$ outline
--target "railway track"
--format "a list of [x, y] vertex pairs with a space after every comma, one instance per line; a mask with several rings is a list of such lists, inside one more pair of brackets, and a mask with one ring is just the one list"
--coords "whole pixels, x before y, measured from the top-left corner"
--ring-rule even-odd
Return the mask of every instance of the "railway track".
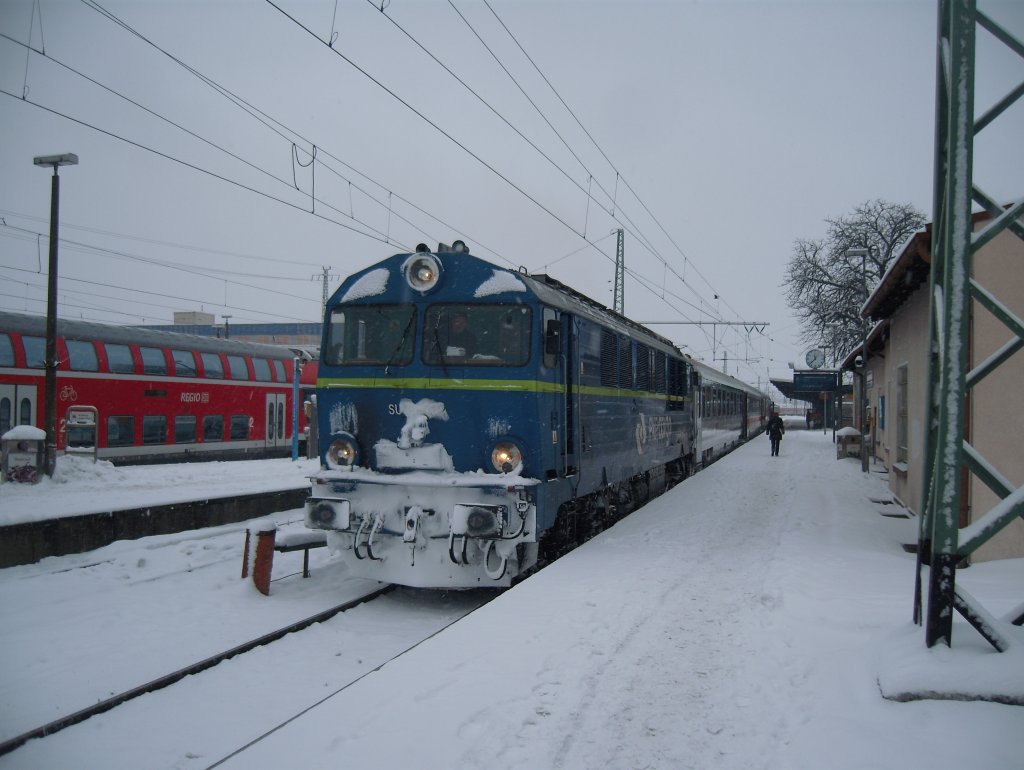
[[155, 692], [175, 683], [188, 676], [202, 672], [232, 658], [276, 641], [289, 634], [329, 619], [338, 614], [390, 592], [395, 587], [388, 585], [377, 590], [288, 625], [151, 681], [103, 700], [97, 703], [0, 743], [0, 756], [8, 754], [33, 739], [52, 735], [66, 728], [108, 711], [139, 696]]

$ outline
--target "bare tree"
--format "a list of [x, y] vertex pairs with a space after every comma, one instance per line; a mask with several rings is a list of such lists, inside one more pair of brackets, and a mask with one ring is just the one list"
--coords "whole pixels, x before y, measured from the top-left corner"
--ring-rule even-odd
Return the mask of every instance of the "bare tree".
[[[821, 240], [796, 239], [783, 283], [789, 302], [802, 323], [801, 340], [809, 345], [825, 347], [833, 358], [840, 360], [861, 343], [861, 309], [904, 243], [925, 224], [925, 216], [909, 204], [896, 204], [879, 199], [858, 205], [850, 216], [825, 219], [828, 226], [826, 237]], [[850, 249], [868, 249], [867, 257], [848, 255]]]

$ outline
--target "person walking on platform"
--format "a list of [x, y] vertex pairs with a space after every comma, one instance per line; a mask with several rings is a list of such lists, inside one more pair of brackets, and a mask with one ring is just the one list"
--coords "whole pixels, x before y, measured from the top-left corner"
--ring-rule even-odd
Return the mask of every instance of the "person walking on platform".
[[785, 432], [784, 425], [782, 419], [778, 413], [773, 411], [772, 415], [767, 424], [766, 428], [771, 445], [771, 456], [778, 456], [782, 437]]

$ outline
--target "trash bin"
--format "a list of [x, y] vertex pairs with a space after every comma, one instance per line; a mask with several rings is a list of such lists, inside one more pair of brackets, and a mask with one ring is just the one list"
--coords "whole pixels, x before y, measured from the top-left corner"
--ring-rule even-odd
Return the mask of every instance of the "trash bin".
[[2, 472], [0, 480], [5, 481], [37, 483], [41, 479], [44, 461], [46, 435], [44, 430], [27, 425], [19, 425], [0, 436], [0, 451], [2, 451]]

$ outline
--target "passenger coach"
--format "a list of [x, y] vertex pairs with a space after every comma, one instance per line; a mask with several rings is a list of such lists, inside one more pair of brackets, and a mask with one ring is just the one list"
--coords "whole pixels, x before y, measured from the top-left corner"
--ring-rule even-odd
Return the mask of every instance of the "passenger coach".
[[[97, 446], [97, 457], [117, 462], [134, 463], [191, 459], [229, 459], [285, 455], [291, 450], [294, 354], [284, 347], [71, 320], [57, 319], [57, 442], [59, 452], [71, 447]], [[21, 423], [44, 428], [46, 323], [45, 317], [0, 311], [0, 434]], [[301, 377], [311, 386], [315, 380], [316, 362], [308, 362]], [[306, 419], [299, 409], [300, 432]]]

